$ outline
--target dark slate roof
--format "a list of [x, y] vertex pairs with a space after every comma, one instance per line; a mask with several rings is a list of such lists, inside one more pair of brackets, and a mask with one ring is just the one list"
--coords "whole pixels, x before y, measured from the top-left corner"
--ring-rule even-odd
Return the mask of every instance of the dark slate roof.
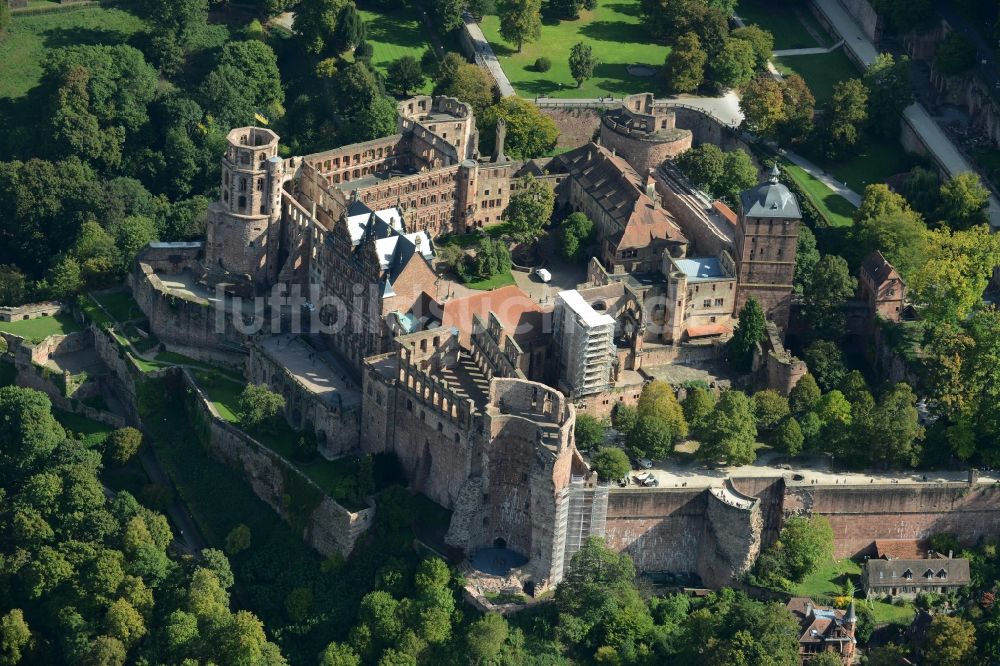
[[801, 219], [801, 213], [797, 199], [786, 186], [779, 182], [776, 166], [771, 172], [769, 180], [751, 189], [744, 191], [740, 194], [741, 204], [744, 217], [761, 218], [772, 218]]
[[355, 200], [350, 203], [345, 214], [349, 217], [352, 217], [358, 215], [368, 215], [373, 213], [374, 211], [360, 200]]
[[[964, 558], [930, 558], [926, 559], [871, 559], [866, 562], [869, 585], [891, 584], [895, 585], [907, 583], [917, 584], [926, 583], [956, 585], [967, 585], [970, 581], [969, 561]], [[911, 578], [905, 577], [908, 571]], [[926, 577], [929, 570], [931, 578]]]
[[890, 280], [901, 280], [901, 277], [891, 264], [887, 261], [880, 251], [876, 250], [867, 256], [862, 265], [862, 271], [869, 275], [875, 285], [879, 286]]

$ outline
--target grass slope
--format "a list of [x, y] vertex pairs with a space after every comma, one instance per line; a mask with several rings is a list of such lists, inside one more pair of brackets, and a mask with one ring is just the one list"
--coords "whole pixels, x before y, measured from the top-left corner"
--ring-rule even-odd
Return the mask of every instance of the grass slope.
[[788, 8], [783, 8], [776, 10], [773, 0], [741, 0], [736, 10], [736, 14], [748, 25], [755, 24], [771, 32], [774, 37], [774, 46], [775, 50], [810, 48], [821, 46], [803, 27], [796, 15]]
[[[861, 568], [859, 564], [849, 559], [829, 561], [791, 590], [793, 596], [806, 596], [821, 604], [830, 603], [834, 597], [842, 594], [844, 584], [848, 578], [853, 579], [856, 586], [860, 587]], [[895, 624], [910, 625], [915, 615], [915, 611], [912, 605], [897, 606], [879, 601], [858, 599], [855, 603], [868, 605], [872, 609], [876, 624]]]
[[[406, 9], [391, 11], [379, 9], [359, 9], [359, 13], [365, 22], [367, 31], [367, 41], [373, 48], [372, 66], [386, 75], [390, 63], [406, 55], [412, 56], [419, 62], [425, 50], [430, 47], [426, 30], [414, 11]], [[414, 93], [429, 94], [433, 86], [428, 79], [423, 87]]]
[[120, 323], [124, 323], [133, 320], [142, 318], [144, 315], [129, 293], [125, 292], [112, 292], [114, 293], [96, 294], [92, 294], [92, 298], [100, 304], [113, 319]]
[[794, 164], [786, 161], [785, 165], [787, 172], [807, 195], [812, 202], [827, 221], [830, 227], [849, 227], [853, 225], [853, 215], [855, 208], [851, 203], [831, 190], [821, 181]]
[[795, 73], [800, 75], [808, 84], [816, 100], [818, 105], [828, 103], [832, 98], [834, 85], [840, 81], [852, 78], [860, 78], [861, 74], [850, 59], [840, 50], [822, 54], [789, 56], [782, 58], [774, 58], [773, 62], [776, 68], [784, 75]]
[[[569, 98], [593, 98], [610, 94], [616, 96], [644, 92], [663, 92], [660, 77], [641, 78], [630, 75], [625, 68], [630, 64], [643, 63], [660, 67], [670, 50], [667, 46], [654, 44], [643, 28], [639, 0], [599, 0], [595, 11], [583, 11], [580, 18], [574, 21], [543, 20], [541, 39], [524, 45], [522, 53], [516, 53], [516, 45], [507, 44], [499, 35], [499, 20], [497, 16], [484, 17], [481, 26], [516, 91], [524, 97], [546, 96]], [[578, 89], [569, 72], [568, 59], [572, 46], [579, 42], [590, 44], [601, 63], [595, 70], [595, 76]], [[545, 73], [534, 71], [534, 61], [541, 56], [549, 57], [552, 68]]]
[[80, 436], [84, 444], [89, 448], [94, 448], [102, 444], [105, 438], [114, 428], [110, 426], [73, 413], [53, 408], [53, 414], [57, 421], [66, 429]]

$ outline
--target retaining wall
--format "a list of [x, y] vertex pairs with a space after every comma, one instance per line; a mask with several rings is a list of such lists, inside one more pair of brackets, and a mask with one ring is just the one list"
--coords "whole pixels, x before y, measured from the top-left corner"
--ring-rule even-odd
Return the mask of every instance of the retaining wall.
[[358, 537], [372, 525], [375, 511], [374, 502], [367, 508], [353, 513], [344, 508], [290, 462], [234, 426], [223, 420], [192, 379], [187, 370], [181, 370], [188, 397], [188, 409], [203, 434], [203, 442], [216, 458], [242, 475], [257, 497], [266, 503], [310, 545], [325, 556], [349, 555]]

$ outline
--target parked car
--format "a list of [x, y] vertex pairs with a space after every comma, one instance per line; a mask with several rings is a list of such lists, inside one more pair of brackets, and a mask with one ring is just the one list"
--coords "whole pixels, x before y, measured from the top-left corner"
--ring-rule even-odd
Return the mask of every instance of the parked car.
[[643, 472], [633, 477], [638, 484], [644, 487], [653, 487], [658, 486], [658, 480], [651, 474], [647, 472]]
[[648, 470], [653, 467], [653, 463], [650, 459], [646, 458], [638, 458], [635, 462], [636, 466], [642, 469]]

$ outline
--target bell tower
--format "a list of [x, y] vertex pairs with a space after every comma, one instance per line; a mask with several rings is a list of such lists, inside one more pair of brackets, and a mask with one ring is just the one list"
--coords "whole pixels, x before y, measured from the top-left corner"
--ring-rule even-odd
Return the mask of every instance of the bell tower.
[[228, 146], [222, 162], [221, 198], [209, 206], [206, 236], [206, 267], [211, 273], [220, 271], [249, 278], [260, 290], [274, 283], [278, 276], [281, 217], [281, 189], [284, 176], [284, 162], [278, 155], [279, 136], [267, 128], [245, 127], [232, 130], [227, 136]]

